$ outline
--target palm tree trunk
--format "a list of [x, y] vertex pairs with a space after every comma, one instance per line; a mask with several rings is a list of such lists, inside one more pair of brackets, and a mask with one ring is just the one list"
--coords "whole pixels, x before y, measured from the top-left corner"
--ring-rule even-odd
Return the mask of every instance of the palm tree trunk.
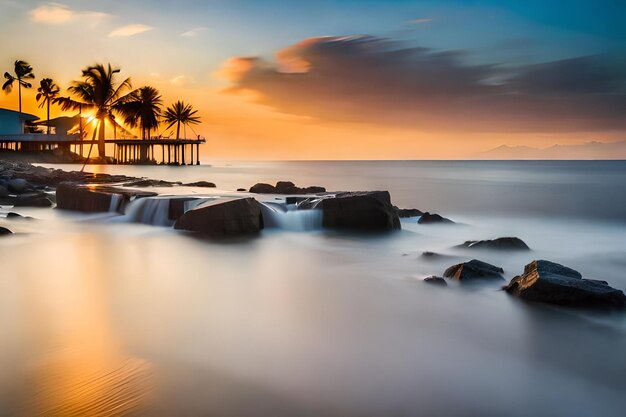
[[22, 108], [21, 91], [21, 80], [18, 76], [18, 93], [19, 111], [21, 117], [22, 112]]
[[105, 153], [105, 124], [104, 119], [100, 119], [99, 124], [100, 122], [98, 137], [98, 151], [99, 157], [103, 158], [106, 156]]
[[50, 135], [50, 123], [49, 125], [50, 117], [50, 99], [47, 99], [47, 135]]
[[177, 124], [176, 138], [177, 140], [179, 139], [180, 131], [180, 121], [178, 121]]

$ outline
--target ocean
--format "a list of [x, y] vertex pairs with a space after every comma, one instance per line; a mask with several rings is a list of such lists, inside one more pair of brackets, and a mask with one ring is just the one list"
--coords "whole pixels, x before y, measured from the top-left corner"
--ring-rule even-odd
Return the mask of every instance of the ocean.
[[[588, 278], [607, 280], [612, 286], [626, 291], [626, 161], [344, 161], [336, 162], [220, 162], [199, 166], [87, 166], [87, 170], [185, 182], [214, 181], [216, 189], [177, 187], [157, 189], [161, 194], [230, 194], [259, 182], [292, 181], [300, 186], [319, 185], [331, 190], [389, 190], [394, 205], [438, 213], [459, 223], [455, 225], [419, 225], [416, 218], [402, 219], [402, 231], [378, 236], [322, 230], [313, 219], [289, 219], [263, 231], [258, 238], [224, 242], [196, 239], [166, 227], [132, 223], [128, 217], [111, 213], [86, 215], [47, 209], [10, 209], [39, 220], [0, 220], [0, 226], [10, 227], [16, 234], [0, 241], [0, 415], [86, 415], [207, 416], [534, 416], [618, 416], [626, 408], [626, 316], [623, 312], [591, 313], [522, 302], [500, 291], [500, 284], [467, 287], [450, 282], [447, 287], [430, 286], [421, 281], [428, 275], [441, 275], [448, 266], [475, 258], [503, 267], [506, 280], [522, 272], [524, 265], [535, 259], [547, 259], [574, 268]], [[530, 252], [470, 252], [454, 247], [464, 241], [517, 235], [531, 247]], [[422, 257], [425, 250], [445, 255], [435, 259]], [[63, 169], [79, 169], [75, 166], [54, 165]]]

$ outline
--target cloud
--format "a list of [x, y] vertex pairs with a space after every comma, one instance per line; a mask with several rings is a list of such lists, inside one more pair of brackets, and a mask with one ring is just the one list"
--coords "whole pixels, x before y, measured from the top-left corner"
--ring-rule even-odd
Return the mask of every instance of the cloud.
[[74, 10], [65, 5], [57, 3], [45, 3], [31, 10], [29, 13], [31, 21], [38, 23], [56, 25], [63, 24], [75, 21], [86, 22], [91, 23], [93, 26], [111, 15], [102, 12], [90, 11], [80, 11]]
[[195, 37], [208, 29], [205, 27], [196, 27], [180, 34], [180, 36], [185, 37]]
[[185, 85], [187, 80], [186, 79], [185, 75], [178, 75], [169, 80], [170, 84], [176, 86], [183, 86]]
[[435, 19], [431, 18], [416, 18], [418, 19], [413, 19], [407, 22], [409, 24], [413, 25], [418, 24], [422, 24], [431, 22]]
[[153, 27], [147, 25], [141, 24], [131, 24], [122, 26], [115, 29], [109, 33], [108, 37], [128, 37], [140, 34], [149, 31], [153, 29]]
[[511, 68], [493, 64], [487, 65], [467, 64], [465, 51], [442, 51], [421, 47], [412, 47], [387, 39], [368, 36], [310, 38], [280, 51], [272, 62], [256, 57], [230, 58], [215, 74], [231, 82], [228, 92], [255, 91], [259, 101], [283, 112], [328, 120], [385, 124], [428, 130], [519, 131], [560, 131], [626, 129], [626, 71], [604, 56], [594, 56], [550, 62], [544, 64]]

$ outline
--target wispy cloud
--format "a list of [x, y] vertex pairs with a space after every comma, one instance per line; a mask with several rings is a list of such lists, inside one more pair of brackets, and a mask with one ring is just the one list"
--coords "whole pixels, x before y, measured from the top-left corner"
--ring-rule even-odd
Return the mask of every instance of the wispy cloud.
[[207, 30], [207, 28], [205, 27], [196, 27], [180, 34], [180, 36], [187, 37], [193, 37], [197, 36], [203, 32]]
[[183, 86], [185, 85], [187, 80], [186, 79], [185, 75], [179, 75], [173, 78], [169, 81], [171, 85], [178, 86]]
[[413, 19], [408, 21], [407, 23], [412, 25], [428, 23], [433, 21], [435, 19], [431, 18], [416, 18], [418, 19]]
[[95, 25], [104, 19], [112, 15], [103, 12], [74, 10], [65, 5], [57, 3], [45, 3], [31, 10], [29, 13], [31, 21], [38, 23], [56, 25], [68, 23], [76, 21], [86, 22]]
[[109, 33], [108, 37], [128, 37], [140, 34], [149, 31], [153, 29], [153, 27], [147, 25], [141, 24], [131, 24], [122, 26], [115, 29]]

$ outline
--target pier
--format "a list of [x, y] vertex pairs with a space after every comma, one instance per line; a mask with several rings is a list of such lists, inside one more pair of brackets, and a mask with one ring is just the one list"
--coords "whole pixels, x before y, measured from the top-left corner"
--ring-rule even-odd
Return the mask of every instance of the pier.
[[[137, 139], [105, 139], [105, 145], [113, 145], [113, 157], [116, 164], [140, 164], [151, 163], [175, 165], [200, 165], [200, 145], [206, 143], [205, 138], [191, 139], [168, 139], [158, 138], [145, 140]], [[97, 140], [80, 140], [64, 137], [56, 137], [56, 135], [28, 134], [21, 135], [0, 135], [0, 150], [11, 150], [19, 152], [28, 152], [47, 151], [64, 147], [82, 157], [88, 157], [90, 147], [97, 148]], [[90, 155], [93, 156], [93, 148]]]

